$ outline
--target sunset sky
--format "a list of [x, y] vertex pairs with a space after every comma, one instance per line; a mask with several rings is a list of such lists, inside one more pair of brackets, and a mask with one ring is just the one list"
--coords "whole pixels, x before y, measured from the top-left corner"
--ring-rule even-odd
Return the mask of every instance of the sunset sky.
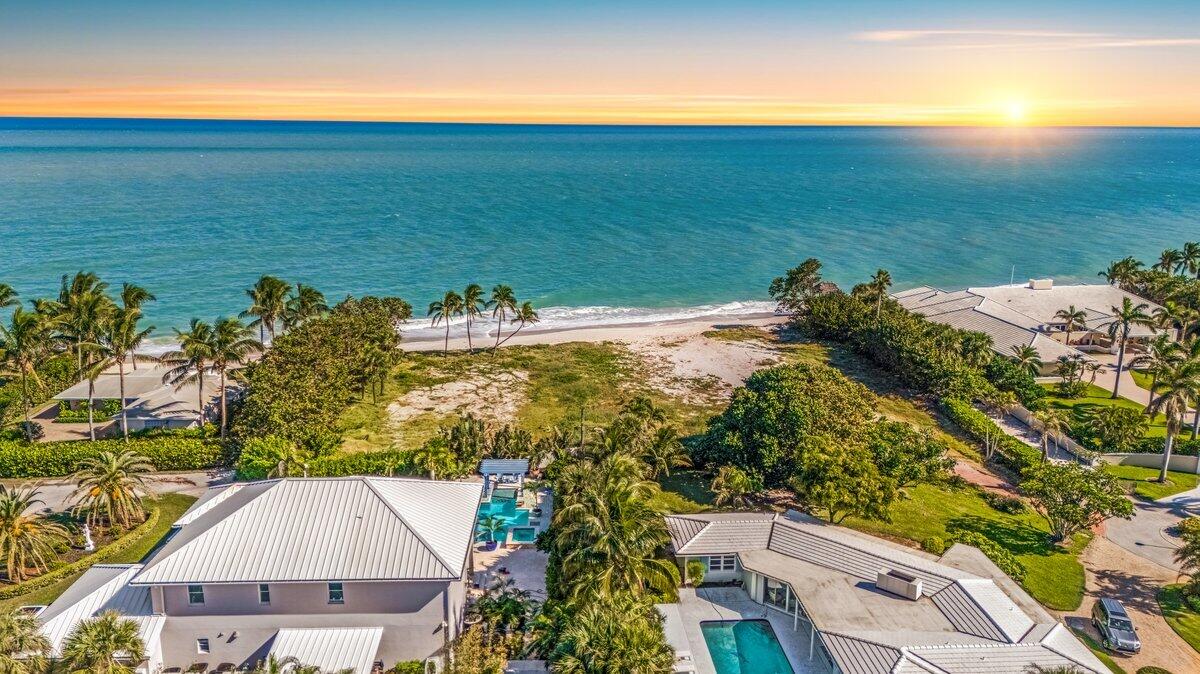
[[351, 2], [178, 0], [82, 2], [0, 0], [0, 115], [519, 122], [818, 124], [1024, 124], [1200, 126], [1200, 5], [1199, 1], [1091, 2], [803, 2], [799, 0], [592, 2], [362, 0]]

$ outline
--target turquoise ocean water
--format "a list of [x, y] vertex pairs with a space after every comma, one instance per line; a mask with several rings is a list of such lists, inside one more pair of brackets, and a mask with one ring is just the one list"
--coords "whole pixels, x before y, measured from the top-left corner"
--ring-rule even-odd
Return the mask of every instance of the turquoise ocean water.
[[333, 299], [349, 293], [399, 293], [421, 308], [446, 288], [505, 282], [541, 309], [547, 327], [762, 310], [769, 279], [808, 255], [823, 259], [829, 278], [848, 285], [885, 266], [900, 287], [926, 283], [946, 287], [1003, 283], [1039, 275], [1066, 281], [1092, 280], [1110, 260], [1131, 254], [1152, 260], [1162, 248], [1200, 237], [1200, 129], [1014, 129], [607, 127], [9, 119], [0, 119], [0, 278], [28, 297], [54, 293], [60, 274], [88, 268], [113, 282], [136, 281], [158, 294], [149, 319], [164, 333], [195, 316], [209, 319], [244, 308], [243, 290], [264, 272], [317, 286]]

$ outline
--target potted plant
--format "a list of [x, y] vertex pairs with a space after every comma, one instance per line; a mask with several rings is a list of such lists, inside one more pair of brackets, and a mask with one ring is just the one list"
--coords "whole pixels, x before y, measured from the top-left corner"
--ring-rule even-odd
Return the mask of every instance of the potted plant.
[[479, 521], [479, 526], [488, 535], [488, 540], [485, 544], [485, 550], [491, 551], [496, 549], [499, 541], [497, 536], [506, 536], [507, 530], [504, 520], [494, 515], [490, 515]]

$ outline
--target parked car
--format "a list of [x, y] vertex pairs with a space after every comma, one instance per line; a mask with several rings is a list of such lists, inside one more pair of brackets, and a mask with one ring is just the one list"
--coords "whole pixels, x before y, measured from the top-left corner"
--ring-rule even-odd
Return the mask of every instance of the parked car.
[[1135, 653], [1139, 652], [1141, 648], [1141, 643], [1131, 619], [1123, 606], [1119, 601], [1109, 598], [1102, 598], [1097, 601], [1092, 610], [1092, 623], [1100, 633], [1104, 647], [1116, 651]]

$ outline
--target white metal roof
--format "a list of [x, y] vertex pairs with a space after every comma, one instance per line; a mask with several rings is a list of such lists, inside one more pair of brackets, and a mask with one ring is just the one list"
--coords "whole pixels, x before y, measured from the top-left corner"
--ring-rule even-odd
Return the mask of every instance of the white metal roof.
[[137, 584], [151, 584], [444, 579], [461, 578], [472, 541], [482, 484], [399, 478], [349, 477], [345, 478], [290, 478], [232, 485], [224, 498], [215, 493], [183, 517], [173, 534], [133, 581]]
[[356, 674], [369, 674], [372, 670], [383, 631], [382, 627], [366, 627], [362, 628], [292, 628], [280, 629], [275, 636], [269, 654], [279, 659], [294, 657], [301, 665], [318, 667], [322, 672], [340, 672], [347, 669]]
[[529, 459], [485, 459], [481, 461], [480, 474], [485, 475], [510, 474], [524, 474], [529, 472]]
[[159, 648], [159, 638], [165, 618], [153, 613], [149, 588], [129, 586], [129, 581], [141, 569], [141, 565], [93, 565], [65, 592], [38, 616], [42, 624], [41, 631], [51, 641], [52, 656], [58, 656], [65, 641], [78, 624], [105, 611], [114, 610], [138, 624], [139, 632], [151, 661]]

